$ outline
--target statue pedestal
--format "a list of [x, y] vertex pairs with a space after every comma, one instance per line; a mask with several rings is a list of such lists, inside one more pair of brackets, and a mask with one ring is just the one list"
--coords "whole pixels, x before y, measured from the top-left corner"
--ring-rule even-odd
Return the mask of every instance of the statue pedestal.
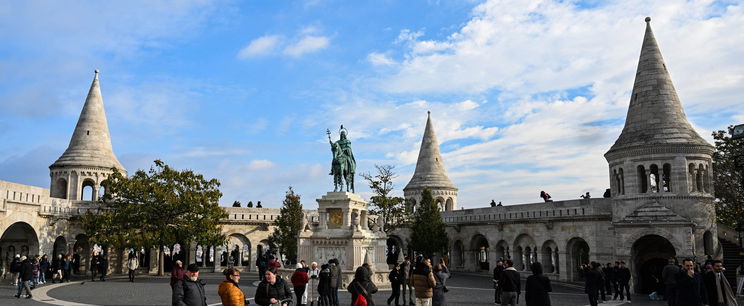
[[378, 287], [390, 287], [387, 277], [388, 269], [386, 262], [386, 234], [381, 231], [373, 231], [369, 229], [367, 203], [357, 194], [346, 192], [329, 192], [317, 200], [318, 204], [319, 222], [317, 226], [307, 228], [299, 233], [298, 246], [298, 259], [303, 259], [308, 263], [315, 261], [321, 265], [334, 258], [338, 259], [343, 276], [343, 286], [344, 288], [352, 281], [355, 270], [364, 263], [368, 263], [372, 271], [372, 279]]

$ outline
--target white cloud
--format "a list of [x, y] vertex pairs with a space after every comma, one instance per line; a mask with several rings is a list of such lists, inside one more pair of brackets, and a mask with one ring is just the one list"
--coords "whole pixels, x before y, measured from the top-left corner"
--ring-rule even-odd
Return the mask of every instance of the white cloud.
[[245, 59], [258, 56], [271, 54], [277, 48], [281, 38], [277, 35], [266, 35], [253, 40], [247, 45], [242, 49], [239, 52], [237, 56], [241, 59]]
[[298, 41], [286, 47], [283, 52], [285, 54], [293, 57], [297, 57], [301, 56], [305, 54], [315, 52], [324, 49], [329, 45], [330, 41], [329, 37], [321, 36], [316, 36], [313, 35], [304, 37]]
[[252, 160], [248, 165], [248, 169], [251, 170], [265, 170], [270, 169], [274, 167], [274, 163], [269, 160]]
[[383, 53], [378, 53], [375, 52], [368, 54], [367, 58], [370, 63], [376, 66], [391, 66], [396, 64], [394, 60], [393, 60], [385, 54]]

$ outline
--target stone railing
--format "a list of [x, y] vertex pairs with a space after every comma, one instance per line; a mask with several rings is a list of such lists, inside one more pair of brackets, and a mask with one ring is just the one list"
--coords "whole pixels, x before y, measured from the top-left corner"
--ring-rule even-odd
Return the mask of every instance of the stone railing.
[[552, 219], [607, 216], [611, 216], [611, 199], [597, 198], [597, 199], [560, 201], [544, 203], [512, 205], [482, 208], [447, 211], [442, 213], [445, 224], [450, 225], [465, 223], [483, 223], [524, 220], [533, 220]]

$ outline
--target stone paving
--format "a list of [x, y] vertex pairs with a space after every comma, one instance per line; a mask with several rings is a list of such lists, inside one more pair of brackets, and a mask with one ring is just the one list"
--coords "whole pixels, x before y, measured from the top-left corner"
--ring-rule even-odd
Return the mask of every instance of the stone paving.
[[[171, 291], [167, 277], [142, 276], [136, 279], [134, 283], [129, 283], [125, 276], [110, 277], [106, 282], [78, 279], [69, 283], [59, 284], [48, 284], [34, 290], [34, 299], [17, 299], [13, 297], [15, 290], [6, 280], [0, 286], [0, 305], [128, 305], [171, 305]], [[489, 276], [472, 274], [456, 274], [448, 281], [448, 305], [493, 305], [493, 292]], [[588, 305], [588, 301], [581, 287], [572, 284], [554, 283], [551, 298], [553, 306], [561, 306]], [[217, 293], [217, 285], [224, 277], [219, 273], [203, 273], [202, 278], [207, 281], [208, 305], [221, 305]], [[255, 295], [257, 276], [253, 273], [242, 273], [241, 287], [251, 298]], [[648, 297], [634, 294], [632, 305], [648, 305], [659, 306], [667, 304], [660, 301], [649, 301]], [[390, 294], [390, 290], [383, 290], [374, 295], [375, 305], [386, 305], [386, 299]], [[342, 305], [350, 305], [350, 295], [344, 291], [340, 293]], [[610, 301], [599, 305], [624, 305], [628, 303], [616, 301]], [[524, 305], [524, 299], [520, 298], [520, 305]]]

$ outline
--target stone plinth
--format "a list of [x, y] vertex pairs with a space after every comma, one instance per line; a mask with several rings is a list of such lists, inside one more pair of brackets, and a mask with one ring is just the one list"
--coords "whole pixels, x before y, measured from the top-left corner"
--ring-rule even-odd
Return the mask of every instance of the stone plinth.
[[317, 226], [308, 226], [300, 232], [298, 242], [298, 258], [310, 262], [326, 263], [333, 258], [338, 259], [343, 275], [343, 284], [344, 288], [353, 279], [354, 271], [364, 263], [368, 263], [371, 267], [373, 274], [372, 279], [378, 286], [389, 287], [387, 278], [388, 268], [386, 264], [386, 236], [383, 231], [369, 229], [367, 203], [357, 194], [345, 192], [329, 192], [317, 201], [319, 205], [318, 211], [319, 219]]

